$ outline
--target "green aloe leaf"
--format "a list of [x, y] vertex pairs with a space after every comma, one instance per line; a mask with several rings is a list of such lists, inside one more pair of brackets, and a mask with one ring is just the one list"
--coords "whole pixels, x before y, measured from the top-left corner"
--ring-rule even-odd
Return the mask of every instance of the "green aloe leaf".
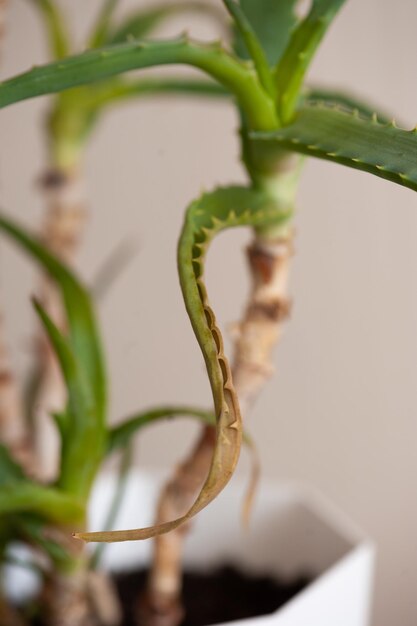
[[228, 53], [218, 44], [203, 44], [189, 41], [186, 36], [174, 40], [148, 43], [133, 42], [111, 46], [103, 49], [93, 50], [56, 62], [35, 68], [0, 84], [0, 109], [15, 102], [45, 94], [56, 93], [77, 86], [105, 79], [130, 70], [172, 64], [185, 64], [202, 70], [221, 84], [235, 96], [246, 115], [252, 129], [267, 130], [276, 127], [276, 114], [274, 102], [264, 91], [252, 69]]
[[136, 414], [114, 427], [110, 431], [108, 441], [108, 453], [112, 453], [118, 449], [126, 447], [130, 442], [133, 436], [142, 428], [161, 420], [170, 419], [180, 416], [194, 418], [206, 424], [214, 426], [216, 422], [215, 417], [211, 412], [201, 410], [193, 407], [181, 406], [164, 406]]
[[252, 138], [260, 142], [261, 149], [266, 150], [284, 149], [297, 152], [368, 172], [414, 190], [417, 191], [417, 130], [408, 131], [397, 128], [393, 124], [385, 125], [363, 118], [358, 114], [347, 113], [341, 110], [316, 106], [305, 106], [298, 111], [293, 122], [287, 126], [270, 133], [251, 133]]
[[318, 86], [310, 86], [303, 89], [302, 99], [302, 103], [309, 105], [320, 105], [328, 107], [337, 107], [341, 110], [352, 113], [357, 112], [362, 116], [371, 120], [376, 116], [379, 122], [386, 124], [390, 123], [393, 115], [389, 115], [387, 111], [375, 106], [371, 103], [351, 93], [336, 89], [330, 89]]
[[64, 490], [86, 499], [105, 450], [106, 428], [106, 385], [104, 363], [101, 351], [101, 345], [90, 296], [88, 292], [68, 269], [41, 244], [14, 223], [0, 215], [0, 229], [10, 236], [47, 271], [56, 282], [61, 291], [69, 328], [68, 337], [64, 338], [38, 304], [37, 309], [47, 330], [60, 363], [68, 389], [69, 401], [65, 417], [61, 417], [61, 428], [64, 428], [67, 435], [62, 441], [61, 470], [58, 485]]
[[237, 31], [242, 38], [253, 62], [260, 81], [265, 90], [274, 98], [275, 92], [275, 88], [272, 75], [265, 52], [250, 22], [238, 3], [233, 0], [222, 0], [234, 21]]
[[290, 120], [297, 102], [304, 77], [318, 47], [333, 19], [346, 0], [313, 0], [311, 8], [306, 17], [302, 20], [294, 31], [276, 69], [276, 84], [278, 96], [278, 108], [280, 119], [285, 123]]
[[0, 229], [14, 239], [27, 253], [31, 255], [56, 282], [62, 294], [69, 325], [69, 344], [78, 361], [82, 363], [88, 381], [94, 391], [96, 404], [100, 412], [104, 414], [106, 403], [106, 387], [104, 363], [99, 335], [90, 296], [87, 290], [69, 269], [53, 255], [38, 241], [29, 235], [14, 222], [0, 214]]
[[13, 484], [3, 485], [0, 489], [0, 516], [21, 513], [36, 513], [49, 522], [61, 524], [78, 524], [83, 522], [85, 518], [85, 508], [79, 501], [72, 496], [52, 487], [48, 487], [27, 481], [21, 481]]
[[[297, 19], [295, 11], [297, 0], [240, 0], [240, 5], [242, 10], [251, 24], [263, 47], [270, 65], [273, 66], [278, 62], [288, 44], [291, 34], [297, 23]], [[244, 58], [248, 58], [248, 51], [242, 36], [235, 28], [235, 34], [234, 47], [238, 55]]]
[[209, 13], [218, 19], [219, 13], [213, 5], [208, 2], [195, 2], [177, 2], [171, 3], [163, 2], [152, 7], [146, 7], [138, 10], [132, 13], [118, 26], [111, 31], [103, 42], [107, 44], [123, 43], [130, 38], [143, 39], [162, 22], [168, 18], [184, 12]]
[[10, 453], [4, 445], [0, 444], [0, 516], [7, 516], [19, 513], [36, 513], [49, 522], [60, 523], [78, 523], [84, 518], [85, 510], [75, 498], [54, 488], [37, 484], [27, 477], [18, 463], [13, 460]]

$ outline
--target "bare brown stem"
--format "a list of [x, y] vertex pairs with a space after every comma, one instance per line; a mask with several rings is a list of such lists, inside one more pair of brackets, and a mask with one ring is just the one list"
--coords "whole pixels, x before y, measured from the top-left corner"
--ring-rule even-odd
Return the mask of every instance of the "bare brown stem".
[[27, 622], [19, 612], [9, 605], [9, 603], [0, 594], [0, 624], [3, 626], [27, 626]]
[[[41, 179], [41, 185], [46, 199], [46, 211], [41, 233], [44, 244], [66, 264], [72, 265], [84, 226], [86, 213], [83, 184], [77, 169], [66, 171], [55, 168], [47, 171]], [[32, 400], [34, 408], [33, 417], [37, 451], [42, 475], [47, 478], [54, 477], [57, 468], [58, 450], [55, 431], [51, 423], [50, 416], [52, 411], [62, 410], [65, 403], [65, 390], [58, 366], [45, 335], [39, 331], [35, 344], [37, 353], [36, 368], [34, 375], [37, 382]], [[57, 325], [62, 328], [65, 322], [60, 299], [53, 283], [44, 274], [39, 290], [42, 302]]]
[[[246, 311], [236, 330], [233, 377], [243, 416], [246, 416], [261, 390], [273, 372], [272, 351], [282, 332], [284, 319], [289, 315], [288, 280], [290, 260], [292, 253], [292, 234], [278, 238], [256, 237], [247, 251], [252, 287]], [[182, 527], [170, 533], [156, 537], [154, 547], [154, 556], [146, 594], [140, 599], [138, 611], [140, 626], [176, 626], [181, 620], [183, 613], [180, 599], [182, 580], [181, 572], [183, 544], [187, 528]], [[209, 470], [215, 437], [213, 428], [206, 427], [189, 457], [177, 470], [162, 492], [158, 506], [156, 523], [161, 523], [183, 514], [191, 504]]]
[[66, 575], [54, 572], [53, 576], [46, 583], [43, 594], [43, 605], [45, 609], [44, 618], [48, 626], [119, 626], [121, 619], [121, 615], [116, 593], [110, 578], [103, 573], [89, 571], [87, 568], [81, 568], [76, 572]]

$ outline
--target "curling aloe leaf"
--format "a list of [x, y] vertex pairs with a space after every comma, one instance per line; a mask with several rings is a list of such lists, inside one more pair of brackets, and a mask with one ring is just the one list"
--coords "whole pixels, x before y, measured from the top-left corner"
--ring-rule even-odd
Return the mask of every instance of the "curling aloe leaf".
[[276, 69], [276, 85], [278, 96], [278, 108], [280, 119], [285, 123], [290, 120], [297, 102], [304, 77], [311, 61], [322, 39], [336, 14], [346, 0], [313, 0], [311, 8], [306, 17], [302, 20], [294, 31], [282, 57]]
[[204, 270], [205, 258], [210, 242], [220, 232], [228, 228], [241, 226], [262, 227], [283, 225], [288, 219], [290, 209], [277, 204], [267, 191], [241, 187], [228, 187], [205, 194], [188, 208], [178, 248], [178, 266], [181, 286], [187, 312], [197, 340], [204, 358], [211, 387], [216, 418], [216, 440], [210, 470], [203, 486], [193, 505], [183, 516], [163, 524], [146, 528], [106, 532], [77, 533], [76, 537], [89, 541], [101, 542], [139, 540], [169, 532], [185, 523], [216, 498], [229, 481], [233, 473], [239, 456], [242, 437], [242, 423], [237, 395], [233, 385], [230, 367], [224, 351], [223, 340], [214, 313], [209, 304], [204, 281]]
[[[295, 11], [295, 6], [298, 0], [240, 0], [240, 5], [242, 10], [251, 24], [261, 43], [265, 51], [270, 66], [274, 66], [279, 60], [288, 43], [292, 31], [297, 23], [297, 19]], [[235, 34], [234, 47], [238, 55], [243, 58], [248, 58], [248, 51], [242, 36], [235, 28]]]
[[394, 124], [382, 125], [375, 118], [371, 121], [360, 116], [333, 108], [326, 108], [319, 106], [305, 106], [298, 111], [292, 123], [271, 133], [252, 133], [252, 138], [260, 142], [260, 148], [269, 151], [286, 149], [365, 171], [417, 191], [417, 130], [408, 131], [397, 128]]

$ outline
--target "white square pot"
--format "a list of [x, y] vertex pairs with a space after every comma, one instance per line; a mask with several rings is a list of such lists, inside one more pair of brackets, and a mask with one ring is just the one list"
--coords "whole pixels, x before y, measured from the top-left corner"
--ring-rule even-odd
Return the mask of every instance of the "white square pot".
[[[307, 573], [312, 576], [312, 582], [302, 591], [273, 614], [227, 623], [236, 626], [367, 626], [369, 622], [374, 561], [374, 547], [361, 531], [323, 498], [310, 488], [287, 485], [277, 486], [263, 484], [259, 490], [249, 530], [242, 529], [240, 514], [244, 485], [235, 478], [216, 501], [198, 515], [186, 544], [185, 553], [185, 567], [196, 570], [208, 569], [223, 564], [234, 564], [247, 571], [274, 575], [287, 581]], [[130, 528], [150, 525], [152, 521], [161, 479], [134, 472], [129, 478], [126, 496], [117, 520], [117, 528]], [[146, 542], [110, 544], [105, 553], [104, 567], [117, 571], [147, 564], [151, 551], [151, 544]], [[114, 487], [114, 476], [104, 476], [97, 483], [91, 505], [91, 529], [99, 529]]]

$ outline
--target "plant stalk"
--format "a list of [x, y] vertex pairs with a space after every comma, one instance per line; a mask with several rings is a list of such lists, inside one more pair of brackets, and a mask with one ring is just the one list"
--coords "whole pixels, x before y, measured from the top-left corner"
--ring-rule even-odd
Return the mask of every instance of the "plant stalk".
[[70, 548], [73, 553], [73, 566], [70, 571], [60, 571], [54, 568], [46, 580], [42, 593], [42, 604], [44, 611], [45, 626], [118, 626], [121, 621], [121, 612], [117, 597], [110, 578], [103, 572], [92, 571], [89, 567], [89, 560], [81, 543], [71, 539], [71, 544]]

